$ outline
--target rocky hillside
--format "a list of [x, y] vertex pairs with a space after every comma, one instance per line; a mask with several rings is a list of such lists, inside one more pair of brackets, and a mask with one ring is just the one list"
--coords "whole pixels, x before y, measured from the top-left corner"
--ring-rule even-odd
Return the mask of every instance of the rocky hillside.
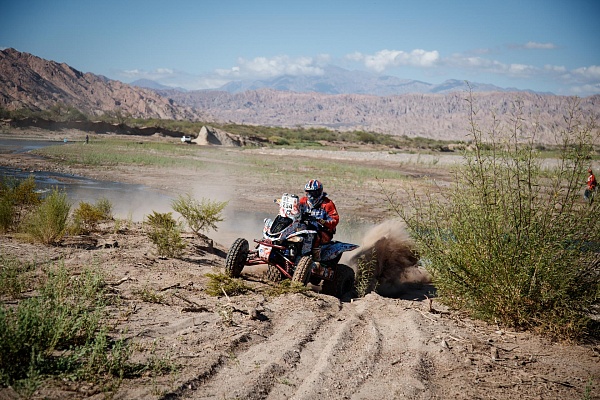
[[59, 101], [91, 115], [98, 115], [118, 109], [135, 117], [170, 119], [198, 119], [198, 114], [186, 107], [182, 107], [150, 90], [135, 87], [91, 73], [83, 73], [65, 64], [47, 60], [11, 49], [0, 50], [0, 106], [9, 109], [28, 108], [34, 110], [47, 110]]
[[[464, 140], [469, 127], [470, 105], [466, 91], [444, 94], [409, 94], [393, 96], [358, 95], [354, 94], [331, 95], [316, 93], [298, 93], [263, 89], [232, 94], [226, 92], [206, 91], [181, 92], [175, 91], [159, 91], [165, 96], [172, 98], [178, 103], [197, 108], [212, 115], [219, 120], [247, 124], [282, 126], [326, 127], [341, 130], [364, 130], [398, 135], [415, 136], [449, 140]], [[536, 123], [539, 129], [536, 137], [539, 142], [552, 143], [556, 130], [564, 126], [564, 115], [567, 111], [569, 102], [573, 100], [563, 96], [537, 94], [525, 92], [483, 92], [473, 94], [473, 105], [477, 112], [476, 119], [483, 129], [490, 130], [494, 115], [507, 120], [515, 111], [514, 104], [520, 104], [524, 116], [530, 124]], [[600, 115], [600, 95], [580, 99], [580, 106], [586, 114]]]

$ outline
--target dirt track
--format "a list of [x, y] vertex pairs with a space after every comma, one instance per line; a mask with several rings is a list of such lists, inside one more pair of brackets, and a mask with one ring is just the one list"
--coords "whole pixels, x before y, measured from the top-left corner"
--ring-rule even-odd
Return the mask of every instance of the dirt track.
[[[114, 395], [116, 399], [381, 399], [565, 399], [600, 398], [600, 348], [595, 344], [578, 345], [554, 343], [529, 333], [508, 331], [467, 318], [426, 297], [432, 288], [426, 285], [408, 286], [399, 298], [385, 298], [374, 293], [348, 303], [319, 293], [315, 286], [311, 292], [272, 296], [260, 269], [244, 271], [242, 276], [253, 291], [244, 295], [228, 297], [212, 297], [203, 292], [208, 280], [206, 273], [222, 272], [226, 247], [217, 245], [213, 254], [191, 234], [185, 237], [188, 244], [185, 255], [179, 259], [158, 258], [138, 223], [133, 223], [116, 232], [111, 225], [87, 240], [87, 248], [68, 246], [49, 248], [20, 242], [10, 237], [1, 237], [0, 251], [24, 259], [64, 260], [66, 266], [76, 273], [86, 266], [100, 265], [107, 274], [112, 295], [123, 300], [112, 309], [115, 336], [123, 335], [136, 345], [133, 362], [155, 357], [168, 361], [173, 371], [167, 374], [150, 374], [125, 380]], [[58, 382], [37, 391], [33, 398], [105, 398], [99, 385]], [[148, 170], [124, 173], [124, 180], [148, 184], [166, 179], [169, 173]], [[145, 291], [155, 294], [155, 301], [144, 300], [140, 293]], [[15, 395], [10, 389], [0, 389], [0, 398]], [[27, 156], [19, 163], [26, 166]], [[0, 164], [9, 163], [7, 156]]]

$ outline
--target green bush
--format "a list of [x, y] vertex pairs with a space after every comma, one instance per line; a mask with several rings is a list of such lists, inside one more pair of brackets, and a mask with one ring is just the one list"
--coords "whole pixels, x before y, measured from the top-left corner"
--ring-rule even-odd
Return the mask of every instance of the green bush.
[[95, 231], [99, 223], [105, 221], [112, 219], [112, 205], [108, 199], [99, 199], [94, 206], [86, 202], [80, 202], [78, 207], [73, 212], [74, 231], [77, 233], [87, 233]]
[[5, 233], [9, 231], [13, 226], [14, 221], [15, 217], [14, 207], [12, 199], [7, 196], [0, 196], [0, 233]]
[[97, 200], [95, 204], [95, 208], [100, 212], [102, 216], [102, 220], [111, 220], [113, 217], [113, 204], [107, 199], [105, 198], [101, 198]]
[[228, 202], [224, 202], [212, 201], [204, 198], [200, 201], [194, 199], [190, 193], [178, 196], [178, 198], [172, 202], [172, 209], [182, 215], [190, 229], [197, 235], [201, 237], [201, 232], [208, 232], [210, 229], [217, 230], [216, 223], [223, 221], [222, 212]]
[[53, 189], [52, 193], [47, 197], [43, 201], [37, 209], [28, 214], [24, 222], [25, 226], [25, 231], [35, 239], [45, 244], [55, 244], [61, 240], [67, 228], [67, 221], [70, 213], [71, 205], [68, 201], [66, 193], [61, 192], [57, 189]]
[[33, 176], [29, 176], [26, 180], [10, 179], [0, 179], [0, 232], [5, 232], [16, 229], [26, 213], [41, 203], [41, 199], [40, 194], [36, 192], [36, 184]]
[[153, 214], [146, 216], [147, 234], [152, 242], [157, 247], [158, 255], [162, 257], [177, 257], [181, 255], [185, 246], [181, 236], [182, 229], [180, 224], [173, 218], [172, 213], [159, 213], [153, 210]]
[[557, 134], [561, 150], [559, 162], [543, 168], [535, 149], [536, 124], [525, 121], [520, 103], [516, 100], [512, 118], [506, 125], [495, 120], [492, 132], [482, 132], [475, 120], [476, 109], [472, 113], [470, 130], [476, 152], [465, 155], [465, 164], [457, 169], [457, 178], [453, 187], [445, 191], [422, 194], [414, 192], [408, 204], [391, 204], [407, 223], [418, 245], [420, 253], [432, 275], [441, 300], [452, 306], [470, 311], [474, 316], [513, 327], [538, 330], [556, 337], [571, 338], [584, 335], [590, 323], [588, 316], [590, 307], [598, 301], [599, 287], [598, 253], [600, 249], [600, 222], [598, 205], [587, 205], [581, 198], [581, 186], [594, 144], [598, 142], [598, 133], [593, 123], [583, 120], [574, 99], [565, 112], [566, 130]]

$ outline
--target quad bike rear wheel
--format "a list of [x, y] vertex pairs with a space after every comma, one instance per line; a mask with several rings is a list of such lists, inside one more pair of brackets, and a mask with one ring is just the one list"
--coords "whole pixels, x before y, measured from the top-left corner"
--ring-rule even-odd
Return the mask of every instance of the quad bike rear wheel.
[[241, 274], [247, 260], [248, 255], [249, 251], [249, 244], [247, 240], [243, 238], [237, 238], [231, 246], [226, 258], [226, 262], [225, 267], [227, 275], [234, 278], [238, 278]]
[[294, 272], [292, 276], [292, 282], [299, 282], [303, 284], [303, 285], [307, 285], [310, 277], [312, 265], [313, 263], [312, 256], [308, 255], [309, 256], [303, 256], [298, 263]]
[[344, 295], [352, 290], [354, 286], [355, 274], [353, 270], [349, 266], [342, 264], [338, 264], [335, 271], [334, 280], [324, 280], [322, 286], [322, 293], [325, 294], [334, 296], [341, 299]]
[[275, 266], [271, 264], [268, 264], [267, 271], [265, 272], [265, 276], [267, 280], [275, 282], [278, 282], [282, 280], [282, 275], [280, 270]]

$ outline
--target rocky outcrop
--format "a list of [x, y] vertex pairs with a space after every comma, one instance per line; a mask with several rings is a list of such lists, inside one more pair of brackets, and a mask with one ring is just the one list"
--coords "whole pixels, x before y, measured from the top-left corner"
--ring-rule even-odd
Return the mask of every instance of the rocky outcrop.
[[138, 118], [181, 119], [198, 120], [198, 113], [185, 106], [179, 106], [172, 100], [161, 96], [151, 90], [135, 87], [91, 73], [83, 73], [65, 64], [47, 60], [9, 48], [0, 52], [0, 106], [10, 110], [28, 108], [34, 110], [46, 110], [60, 102], [91, 115], [100, 115], [108, 111], [120, 110], [121, 112]]
[[203, 126], [196, 138], [192, 140], [192, 143], [203, 145], [216, 145], [230, 147], [235, 147], [253, 145], [259, 145], [258, 141], [241, 136], [232, 134], [219, 129], [208, 126]]

